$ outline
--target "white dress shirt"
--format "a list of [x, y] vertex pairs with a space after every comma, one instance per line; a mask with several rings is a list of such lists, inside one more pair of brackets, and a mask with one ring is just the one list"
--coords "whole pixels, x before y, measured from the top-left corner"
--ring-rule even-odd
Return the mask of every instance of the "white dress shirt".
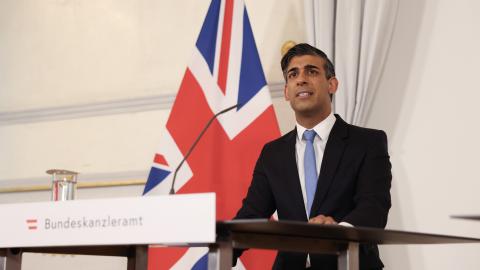
[[[324, 120], [312, 128], [316, 133], [313, 144], [314, 149], [316, 158], [317, 175], [320, 175], [320, 169], [326, 145], [331, 131], [335, 123], [336, 119], [332, 112]], [[303, 199], [304, 200], [305, 210], [308, 218], [309, 214], [307, 208], [307, 203], [305, 182], [304, 161], [304, 154], [306, 146], [306, 142], [303, 139], [303, 134], [306, 128], [297, 123], [296, 126], [297, 131], [296, 146], [296, 159]], [[340, 222], [339, 225], [353, 227], [353, 225], [349, 223], [345, 222]], [[320, 185], [320, 189], [322, 188]]]
[[[335, 123], [336, 119], [332, 112], [324, 120], [312, 128], [316, 133], [314, 139], [313, 144], [316, 160], [317, 175], [320, 175], [320, 170], [326, 145], [331, 131]], [[303, 138], [303, 133], [308, 129], [297, 123], [296, 125], [297, 133], [296, 143], [295, 147], [296, 151], [296, 159], [302, 193], [303, 198], [307, 217], [309, 217], [307, 206], [307, 200], [305, 183], [304, 160], [304, 154], [306, 146], [306, 142]], [[309, 255], [307, 256], [306, 267], [309, 268], [310, 266], [310, 259]], [[346, 222], [340, 222], [339, 225], [348, 226], [353, 226]], [[319, 188], [322, 189], [321, 185]]]
[[[316, 136], [314, 137], [313, 146], [315, 154], [316, 161], [317, 175], [321, 174], [320, 173], [320, 169], [326, 144], [330, 133], [336, 120], [335, 116], [331, 112], [324, 120], [312, 128], [316, 133]], [[303, 138], [303, 134], [307, 129], [299, 124], [297, 122], [296, 127], [297, 131], [296, 146], [296, 156], [297, 166], [305, 208], [306, 213], [308, 218], [309, 214], [306, 205], [307, 198], [306, 195], [304, 164], [304, 154], [306, 146], [306, 142]]]

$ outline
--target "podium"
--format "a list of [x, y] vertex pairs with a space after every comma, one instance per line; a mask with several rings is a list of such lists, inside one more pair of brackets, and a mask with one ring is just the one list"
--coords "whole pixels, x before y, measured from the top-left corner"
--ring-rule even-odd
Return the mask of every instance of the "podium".
[[[209, 269], [231, 269], [232, 255], [233, 248], [256, 248], [315, 253], [334, 254], [338, 255], [339, 261], [338, 268], [344, 270], [358, 270], [358, 243], [391, 244], [442, 244], [465, 243], [479, 243], [480, 239], [472, 238], [401, 231], [366, 228], [355, 228], [332, 225], [317, 225], [300, 222], [286, 221], [251, 220], [237, 220], [235, 221], [221, 221], [216, 224], [217, 237], [215, 243], [191, 244], [185, 244], [189, 246], [209, 246]], [[7, 258], [6, 270], [15, 270], [20, 269], [22, 252], [45, 253], [120, 256], [128, 257], [128, 270], [145, 270], [147, 265], [147, 251], [148, 245], [101, 245], [98, 246], [33, 247], [13, 248], [0, 248], [0, 255]]]
[[217, 222], [217, 239], [209, 257], [209, 261], [215, 262], [216, 269], [228, 269], [232, 261], [232, 248], [249, 248], [274, 249], [286, 251], [329, 254], [338, 256], [338, 270], [359, 270], [358, 254], [359, 250], [359, 243], [368, 243], [382, 245], [438, 244], [473, 243], [480, 243], [480, 239], [454, 236], [381, 229], [356, 227], [348, 227], [336, 225], [319, 225], [293, 221], [244, 220]]
[[[148, 246], [158, 244], [173, 246], [209, 246], [208, 269], [231, 269], [233, 248], [255, 248], [314, 253], [333, 254], [338, 256], [338, 270], [359, 270], [358, 257], [359, 243], [369, 243], [381, 245], [476, 243], [480, 243], [480, 239], [432, 234], [368, 228], [310, 224], [304, 222], [286, 221], [253, 220], [215, 221], [215, 199], [213, 195], [192, 195], [160, 196], [156, 198], [143, 198], [112, 200], [90, 200], [70, 202], [62, 205], [50, 202], [33, 204], [0, 205], [0, 212], [11, 211], [10, 218], [0, 223], [0, 257], [6, 257], [6, 270], [21, 270], [22, 254], [26, 252], [37, 253], [70, 254], [114, 256], [128, 257], [127, 270], [145, 270], [147, 266]], [[126, 228], [111, 227], [107, 230], [98, 230], [88, 227], [76, 232], [80, 237], [72, 234], [70, 226], [81, 216], [87, 215], [86, 220], [105, 215], [105, 209], [114, 216], [119, 214], [111, 209], [113, 204], [118, 211], [130, 215], [135, 213], [143, 217], [143, 225]], [[38, 213], [62, 220], [62, 226], [71, 225], [58, 231], [45, 229], [46, 219]], [[33, 210], [38, 211], [36, 225], [28, 218]], [[188, 210], [203, 218], [192, 222], [191, 215], [184, 215]], [[63, 210], [76, 211], [65, 216]], [[118, 207], [125, 202], [128, 207]], [[137, 209], [140, 204], [143, 208]], [[93, 203], [94, 209], [90, 208]]]

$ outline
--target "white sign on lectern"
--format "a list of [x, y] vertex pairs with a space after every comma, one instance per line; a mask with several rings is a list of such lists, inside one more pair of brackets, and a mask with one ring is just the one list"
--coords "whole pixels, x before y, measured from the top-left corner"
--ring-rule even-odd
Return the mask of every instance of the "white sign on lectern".
[[0, 212], [4, 218], [0, 223], [0, 248], [52, 246], [109, 245], [142, 244], [152, 244], [213, 243], [215, 239], [215, 224], [216, 220], [215, 199], [215, 193], [151, 196], [142, 197], [48, 202], [10, 204], [0, 205]]

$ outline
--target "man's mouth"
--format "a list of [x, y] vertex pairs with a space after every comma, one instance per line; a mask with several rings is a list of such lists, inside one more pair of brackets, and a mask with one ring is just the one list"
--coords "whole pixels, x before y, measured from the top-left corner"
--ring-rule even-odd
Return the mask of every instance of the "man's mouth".
[[300, 91], [296, 93], [296, 97], [307, 97], [313, 95], [313, 92], [309, 91]]

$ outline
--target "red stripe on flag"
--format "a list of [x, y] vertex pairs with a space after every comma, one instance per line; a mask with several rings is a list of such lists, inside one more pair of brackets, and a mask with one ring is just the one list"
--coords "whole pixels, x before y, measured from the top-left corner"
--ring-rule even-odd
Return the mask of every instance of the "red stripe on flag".
[[29, 226], [28, 229], [31, 230], [36, 230], [37, 228], [37, 226]]
[[162, 247], [150, 247], [148, 250], [148, 264], [147, 269], [158, 270], [164, 270], [171, 269], [173, 265], [175, 265], [180, 258], [187, 252], [188, 248]]
[[159, 154], [155, 154], [154, 160], [154, 164], [155, 163], [163, 165], [168, 166], [168, 164], [166, 160], [163, 155]]
[[225, 3], [225, 8], [223, 25], [222, 36], [222, 41], [220, 53], [219, 66], [218, 80], [218, 84], [224, 95], [226, 91], [226, 86], [228, 71], [228, 67], [230, 48], [231, 36], [232, 28], [233, 6], [233, 0], [227, 0]]
[[[213, 115], [211, 110], [206, 103], [205, 95], [197, 81], [189, 69], [187, 68], [181, 84], [175, 101], [171, 110], [169, 118], [166, 124], [167, 128], [183, 155], [185, 155], [192, 144], [205, 125]], [[194, 152], [198, 152], [195, 148]]]
[[252, 270], [262, 270], [266, 269], [266, 262], [270, 262], [270, 266], [274, 260], [277, 253], [278, 252], [274, 250], [254, 249], [250, 249], [246, 251], [245, 251], [240, 258], [240, 259], [245, 267], [245, 269]]
[[37, 219], [27, 219], [26, 222], [28, 223], [32, 223], [37, 222]]

